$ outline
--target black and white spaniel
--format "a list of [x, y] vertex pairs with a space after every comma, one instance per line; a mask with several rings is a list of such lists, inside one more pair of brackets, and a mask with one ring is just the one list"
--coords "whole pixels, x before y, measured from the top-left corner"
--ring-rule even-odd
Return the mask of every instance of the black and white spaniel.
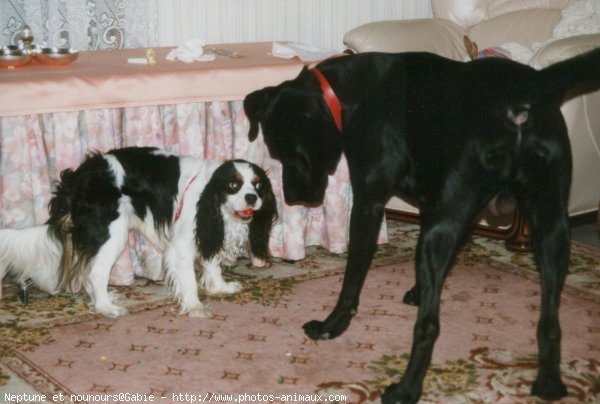
[[264, 266], [268, 253], [268, 244], [271, 227], [277, 216], [276, 204], [269, 178], [259, 166], [243, 160], [217, 161], [174, 156], [152, 148], [125, 148], [89, 155], [76, 170], [64, 170], [49, 205], [50, 217], [46, 224], [19, 230], [0, 230], [0, 278], [7, 270], [15, 273], [19, 280], [30, 279], [42, 289], [54, 293], [63, 289], [77, 291], [83, 285], [90, 297], [94, 311], [110, 317], [126, 314], [126, 309], [114, 303], [107, 289], [111, 268], [127, 243], [129, 230], [137, 230], [163, 253], [163, 266], [172, 293], [181, 306], [181, 312], [196, 317], [210, 316], [210, 309], [200, 301], [194, 267], [197, 258], [203, 269], [201, 284], [209, 294], [230, 294], [242, 290], [239, 282], [227, 282], [222, 278], [221, 265], [232, 265], [239, 256], [249, 253], [254, 266]]

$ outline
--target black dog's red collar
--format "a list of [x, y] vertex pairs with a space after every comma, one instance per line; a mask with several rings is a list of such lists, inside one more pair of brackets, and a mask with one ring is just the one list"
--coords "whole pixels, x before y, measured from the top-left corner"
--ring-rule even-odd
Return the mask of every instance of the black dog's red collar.
[[341, 104], [338, 98], [327, 80], [323, 74], [315, 66], [311, 69], [319, 81], [325, 103], [326, 103], [332, 115], [336, 125], [340, 133], [342, 133], [342, 111]]

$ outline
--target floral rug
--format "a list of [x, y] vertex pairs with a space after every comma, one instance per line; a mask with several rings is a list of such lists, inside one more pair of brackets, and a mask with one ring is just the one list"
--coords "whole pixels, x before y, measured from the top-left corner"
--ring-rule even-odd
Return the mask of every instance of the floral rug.
[[[399, 379], [405, 367], [410, 346], [416, 309], [401, 303], [402, 296], [414, 281], [413, 259], [418, 227], [389, 221], [389, 244], [381, 245], [364, 288], [359, 311], [346, 333], [333, 341], [308, 341], [300, 328], [305, 321], [324, 318], [336, 302], [346, 257], [313, 248], [307, 259], [294, 263], [276, 261], [266, 270], [250, 269], [243, 260], [226, 275], [244, 282], [245, 290], [235, 296], [208, 298], [215, 314], [212, 319], [193, 319], [177, 315], [161, 284], [138, 280], [135, 286], [113, 288], [132, 313], [119, 319], [109, 319], [88, 313], [84, 296], [66, 294], [50, 297], [33, 290], [30, 303], [24, 307], [16, 297], [16, 288], [8, 286], [0, 305], [0, 363], [0, 402], [43, 402], [41, 395], [54, 402], [124, 402], [148, 400], [151, 394], [158, 403], [226, 401], [284, 402], [288, 401], [361, 403], [378, 402], [382, 388]], [[425, 384], [422, 402], [438, 403], [537, 403], [529, 394], [536, 367], [535, 325], [539, 311], [539, 287], [530, 254], [509, 254], [500, 242], [474, 236], [461, 253], [444, 287], [441, 317], [442, 330]], [[562, 402], [600, 403], [600, 250], [573, 242], [571, 270], [561, 304], [561, 322], [563, 330], [563, 378], [571, 395]]]

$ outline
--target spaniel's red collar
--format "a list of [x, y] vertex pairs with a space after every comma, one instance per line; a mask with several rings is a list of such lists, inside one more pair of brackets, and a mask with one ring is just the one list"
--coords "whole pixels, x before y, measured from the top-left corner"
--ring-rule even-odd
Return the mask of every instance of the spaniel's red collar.
[[311, 70], [315, 75], [319, 81], [325, 103], [326, 103], [332, 115], [336, 125], [340, 133], [343, 133], [342, 126], [342, 111], [341, 104], [338, 98], [327, 80], [317, 67], [313, 67]]

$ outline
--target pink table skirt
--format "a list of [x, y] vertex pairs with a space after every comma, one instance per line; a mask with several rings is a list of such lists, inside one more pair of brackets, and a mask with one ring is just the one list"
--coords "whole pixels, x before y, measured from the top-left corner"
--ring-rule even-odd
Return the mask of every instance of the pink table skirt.
[[[346, 161], [342, 159], [335, 174], [331, 176], [324, 203], [321, 207], [313, 208], [286, 205], [283, 201], [280, 163], [270, 158], [261, 136], [254, 142], [248, 142], [248, 121], [244, 114], [242, 102], [244, 95], [252, 90], [293, 78], [303, 66], [302, 61], [278, 59], [268, 55], [270, 43], [227, 45], [229, 49], [240, 52], [244, 57], [236, 59], [217, 58], [215, 62], [200, 63], [166, 62], [164, 56], [169, 49], [157, 48], [159, 64], [153, 67], [127, 64], [127, 58], [143, 55], [143, 50], [128, 50], [108, 52], [83, 52], [76, 62], [64, 68], [49, 68], [35, 64], [11, 71], [0, 71], [0, 165], [0, 228], [19, 228], [44, 223], [48, 216], [47, 207], [54, 183], [62, 169], [77, 167], [87, 152], [94, 150], [104, 151], [125, 146], [153, 146], [179, 154], [212, 159], [244, 158], [260, 165], [269, 173], [278, 202], [279, 220], [272, 231], [270, 249], [274, 257], [296, 260], [304, 258], [306, 246], [319, 245], [333, 252], [343, 253], [347, 249], [352, 193]], [[147, 273], [144, 269], [144, 262], [158, 258], [157, 253], [146, 241], [132, 234], [130, 238], [130, 248], [122, 254], [111, 274], [111, 283], [117, 285], [131, 285], [135, 275], [158, 279], [163, 275]], [[383, 227], [379, 242], [385, 242], [388, 235]]]
[[[77, 166], [88, 150], [105, 150], [128, 146], [154, 146], [177, 153], [207, 158], [244, 158], [259, 164], [269, 172], [278, 201], [280, 218], [273, 230], [269, 247], [274, 257], [297, 260], [304, 258], [306, 246], [319, 245], [333, 252], [345, 252], [347, 247], [352, 193], [346, 161], [342, 159], [335, 174], [331, 177], [324, 204], [316, 209], [285, 205], [283, 201], [280, 164], [269, 156], [261, 136], [254, 142], [247, 141], [248, 123], [243, 111], [242, 101], [216, 102], [90, 110], [1, 118], [0, 219], [3, 228], [19, 228], [42, 223], [48, 218], [47, 207], [53, 184], [61, 170]], [[111, 275], [111, 283], [118, 285], [132, 284], [135, 275], [159, 279], [162, 274], [149, 274], [144, 272], [144, 262], [155, 257], [155, 252], [147, 243], [132, 234], [130, 242], [131, 248], [122, 254]], [[380, 242], [386, 242], [385, 227], [381, 232]]]

